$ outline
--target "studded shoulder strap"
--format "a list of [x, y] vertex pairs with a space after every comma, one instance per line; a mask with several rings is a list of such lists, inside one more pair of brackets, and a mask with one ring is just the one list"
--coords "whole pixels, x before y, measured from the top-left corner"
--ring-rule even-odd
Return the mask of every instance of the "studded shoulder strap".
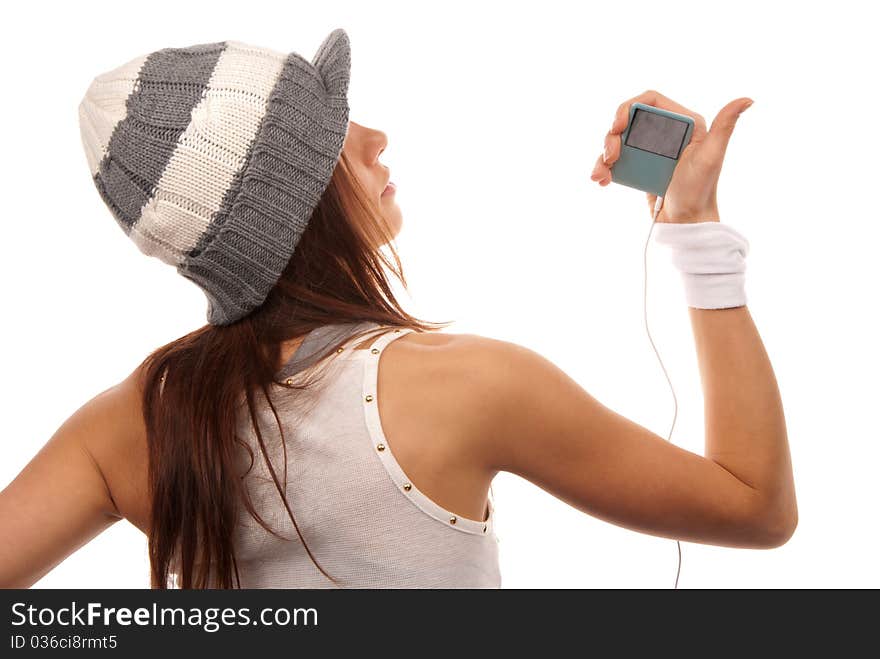
[[396, 328], [381, 335], [365, 351], [362, 390], [362, 398], [367, 429], [372, 451], [376, 454], [392, 481], [410, 501], [428, 515], [450, 528], [470, 534], [491, 536], [493, 532], [494, 518], [494, 503], [489, 501], [489, 514], [487, 519], [483, 521], [465, 518], [444, 508], [424, 494], [409, 478], [398, 462], [384, 434], [379, 414], [378, 401], [378, 366], [384, 348], [391, 342], [415, 330], [411, 328]]
[[381, 334], [371, 343], [370, 348], [371, 351], [381, 351], [388, 343], [409, 333], [415, 330], [412, 328], [396, 328], [386, 327], [387, 330]]

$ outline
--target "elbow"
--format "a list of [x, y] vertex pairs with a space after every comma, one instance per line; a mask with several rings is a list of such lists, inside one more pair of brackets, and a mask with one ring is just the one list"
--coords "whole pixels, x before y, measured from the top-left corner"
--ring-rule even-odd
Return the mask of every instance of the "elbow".
[[773, 526], [766, 530], [759, 548], [770, 549], [781, 547], [789, 541], [795, 532], [797, 525], [797, 516], [795, 515], [790, 519]]
[[787, 543], [793, 536], [798, 524], [798, 516], [797, 509], [795, 508], [790, 511], [763, 516], [760, 525], [756, 532], [754, 547], [761, 549], [771, 549], [780, 547]]

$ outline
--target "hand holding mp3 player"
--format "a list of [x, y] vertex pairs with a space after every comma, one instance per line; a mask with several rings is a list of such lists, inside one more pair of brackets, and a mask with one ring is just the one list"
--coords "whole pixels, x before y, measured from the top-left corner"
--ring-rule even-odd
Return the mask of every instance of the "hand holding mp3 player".
[[738, 116], [753, 103], [749, 98], [738, 98], [721, 108], [708, 131], [703, 117], [653, 90], [649, 90], [625, 102], [618, 107], [611, 128], [605, 136], [604, 153], [599, 156], [591, 177], [602, 186], [614, 182], [645, 191], [652, 213], [658, 195], [663, 196], [663, 205], [656, 222], [684, 223], [720, 221], [717, 205], [716, 191], [725, 152]]

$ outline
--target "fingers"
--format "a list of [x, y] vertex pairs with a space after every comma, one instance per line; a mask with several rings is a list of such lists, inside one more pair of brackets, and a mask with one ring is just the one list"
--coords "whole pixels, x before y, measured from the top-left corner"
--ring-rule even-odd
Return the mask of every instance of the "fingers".
[[605, 135], [603, 157], [605, 164], [611, 167], [619, 157], [621, 139], [620, 135], [609, 133]]
[[605, 136], [603, 152], [597, 159], [596, 164], [591, 175], [591, 179], [597, 181], [602, 185], [606, 185], [611, 182], [611, 168], [618, 158], [621, 140], [620, 135], [614, 135], [609, 132]]
[[610, 166], [605, 162], [603, 153], [597, 159], [591, 175], [590, 179], [596, 181], [603, 187], [611, 182], [611, 173]]

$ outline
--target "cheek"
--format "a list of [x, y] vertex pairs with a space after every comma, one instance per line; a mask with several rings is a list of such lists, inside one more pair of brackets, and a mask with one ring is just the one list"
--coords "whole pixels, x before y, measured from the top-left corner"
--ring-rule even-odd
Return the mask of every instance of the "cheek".
[[375, 187], [375, 183], [371, 183], [371, 178], [367, 170], [361, 167], [355, 167], [353, 171], [358, 180], [369, 195]]

